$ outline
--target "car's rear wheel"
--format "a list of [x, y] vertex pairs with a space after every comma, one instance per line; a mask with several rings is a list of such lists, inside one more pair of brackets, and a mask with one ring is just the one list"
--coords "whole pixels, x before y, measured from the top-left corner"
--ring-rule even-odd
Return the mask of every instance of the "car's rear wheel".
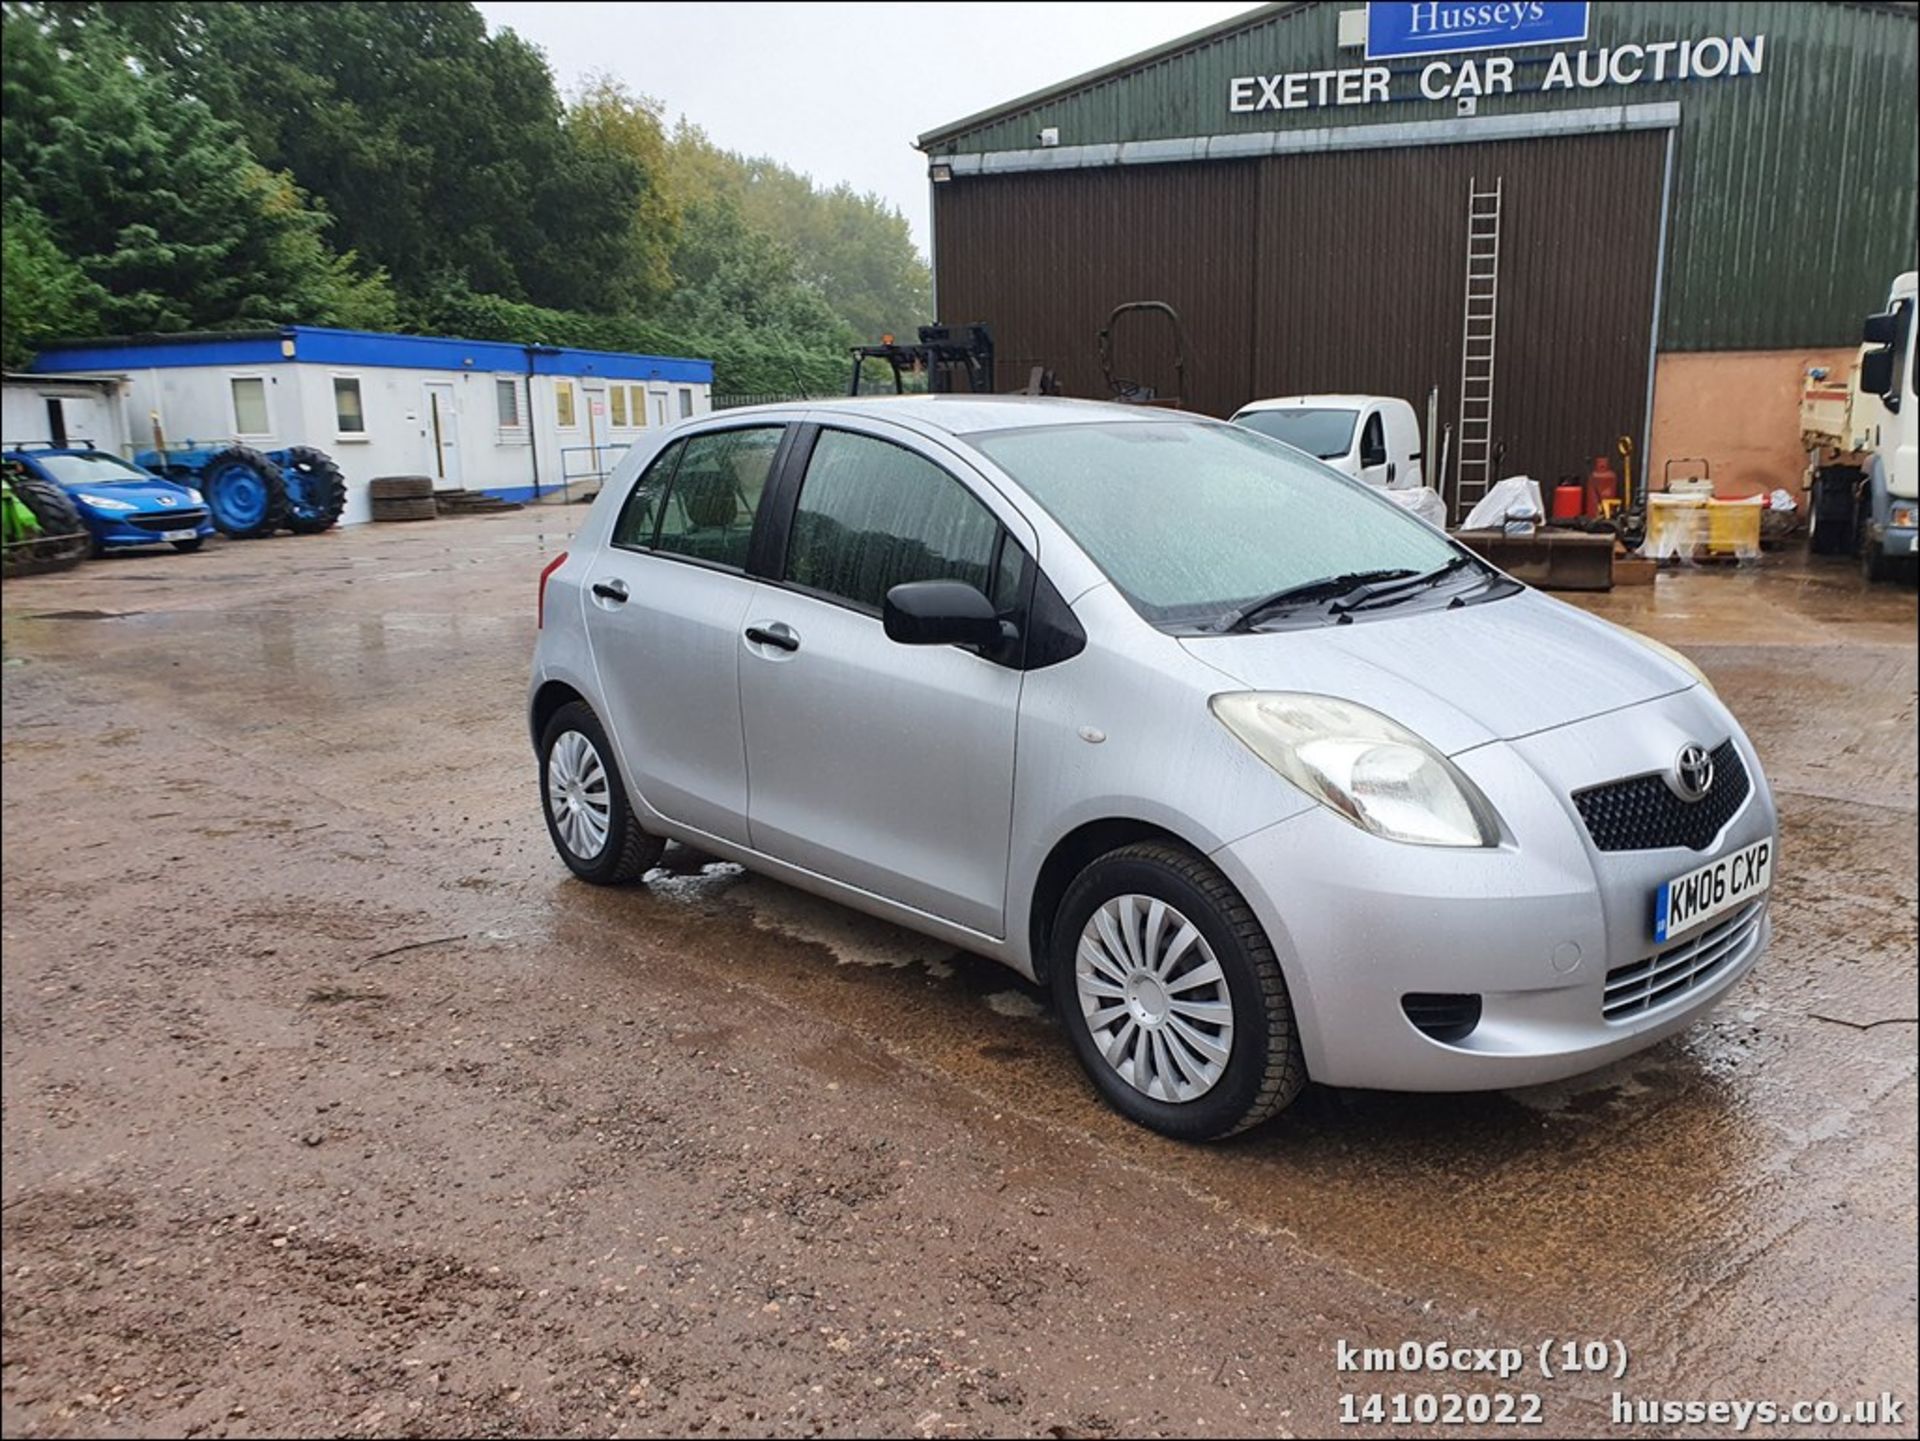
[[631, 810], [603, 728], [589, 706], [576, 700], [560, 708], [545, 726], [540, 747], [542, 807], [553, 844], [564, 862], [580, 878], [594, 884], [621, 884], [641, 879], [660, 858], [665, 841], [642, 830]]
[[1276, 1114], [1295, 1097], [1307, 1079], [1289, 997], [1272, 945], [1244, 899], [1214, 866], [1178, 845], [1155, 842], [1127, 846], [1093, 861], [1071, 885], [1056, 916], [1051, 951], [1053, 989], [1059, 1012], [1084, 1067], [1107, 1101], [1129, 1118], [1178, 1140], [1212, 1140], [1244, 1130]]

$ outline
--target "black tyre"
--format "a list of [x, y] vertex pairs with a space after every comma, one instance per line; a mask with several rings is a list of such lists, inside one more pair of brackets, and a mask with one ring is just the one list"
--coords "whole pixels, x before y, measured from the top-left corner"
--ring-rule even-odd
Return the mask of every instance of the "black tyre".
[[42, 537], [32, 543], [31, 556], [37, 560], [55, 562], [72, 561], [99, 553], [98, 545], [72, 497], [57, 483], [26, 475], [15, 475], [10, 482], [15, 494], [33, 515], [39, 525]]
[[425, 498], [377, 498], [370, 501], [370, 518], [379, 522], [398, 521], [431, 520], [437, 518], [438, 510], [434, 499], [429, 496]]
[[233, 446], [212, 456], [191, 483], [197, 485], [205, 497], [215, 527], [230, 538], [245, 539], [270, 535], [287, 524], [288, 510], [287, 484], [280, 468], [265, 455], [249, 447]]
[[666, 842], [641, 830], [628, 801], [606, 735], [593, 711], [582, 702], [570, 702], [554, 714], [543, 732], [539, 753], [542, 809], [554, 846], [573, 874], [593, 884], [610, 885], [636, 882], [659, 861]]
[[199, 551], [203, 548], [205, 537], [196, 537], [192, 539], [171, 542], [173, 548], [177, 551], [183, 553], [194, 553]]
[[1860, 521], [1859, 489], [1865, 473], [1853, 466], [1822, 467], [1814, 476], [1809, 517], [1808, 547], [1811, 554], [1845, 556], [1856, 550]]
[[370, 481], [368, 487], [369, 498], [373, 501], [416, 499], [433, 499], [434, 483], [431, 477], [419, 475], [377, 477]]
[[327, 453], [309, 446], [294, 446], [287, 449], [282, 469], [287, 482], [289, 507], [286, 527], [295, 534], [316, 534], [337, 524], [347, 502], [347, 484], [343, 472]]
[[1272, 946], [1249, 906], [1222, 874], [1198, 855], [1174, 844], [1153, 842], [1116, 849], [1090, 864], [1069, 887], [1056, 917], [1051, 943], [1051, 977], [1057, 1008], [1084, 1068], [1107, 1101], [1128, 1118], [1178, 1140], [1219, 1139], [1263, 1122], [1289, 1104], [1305, 1083], [1306, 1073], [1286, 986]]

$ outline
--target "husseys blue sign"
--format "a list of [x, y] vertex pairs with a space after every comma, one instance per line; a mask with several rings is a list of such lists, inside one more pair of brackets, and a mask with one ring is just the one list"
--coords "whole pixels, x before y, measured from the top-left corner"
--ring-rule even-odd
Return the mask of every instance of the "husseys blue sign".
[[1589, 5], [1583, 0], [1419, 0], [1410, 3], [1385, 3], [1377, 0], [1367, 5], [1366, 58], [1383, 59], [1585, 41], [1588, 33]]

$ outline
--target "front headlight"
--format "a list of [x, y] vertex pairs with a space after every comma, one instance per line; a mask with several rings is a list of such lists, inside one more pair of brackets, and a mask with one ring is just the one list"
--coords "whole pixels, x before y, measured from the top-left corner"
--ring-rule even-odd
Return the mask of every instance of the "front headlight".
[[109, 511], [132, 511], [138, 509], [137, 504], [116, 498], [100, 496], [81, 492], [78, 497], [81, 501], [97, 509]]
[[1368, 707], [1332, 697], [1299, 693], [1243, 692], [1212, 696], [1209, 705], [1216, 717], [1260, 758], [1309, 795], [1359, 827], [1383, 838], [1414, 844], [1457, 847], [1491, 847], [1498, 844], [1501, 824], [1490, 802], [1456, 766], [1413, 732]]
[[204, 495], [199, 489], [191, 487], [184, 487], [189, 502], [194, 505], [204, 505]]

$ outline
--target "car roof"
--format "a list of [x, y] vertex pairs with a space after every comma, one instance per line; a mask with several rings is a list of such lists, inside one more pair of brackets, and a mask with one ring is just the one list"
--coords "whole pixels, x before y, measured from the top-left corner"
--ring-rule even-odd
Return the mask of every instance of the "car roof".
[[1237, 413], [1296, 408], [1324, 408], [1358, 410], [1376, 401], [1388, 400], [1392, 397], [1350, 393], [1324, 393], [1320, 394], [1258, 399], [1244, 404]]
[[1162, 407], [1133, 405], [1059, 397], [957, 393], [850, 397], [717, 411], [710, 418], [747, 416], [761, 411], [790, 413], [796, 409], [892, 421], [957, 436], [983, 432], [1115, 422], [1178, 421], [1212, 423], [1211, 417]]

